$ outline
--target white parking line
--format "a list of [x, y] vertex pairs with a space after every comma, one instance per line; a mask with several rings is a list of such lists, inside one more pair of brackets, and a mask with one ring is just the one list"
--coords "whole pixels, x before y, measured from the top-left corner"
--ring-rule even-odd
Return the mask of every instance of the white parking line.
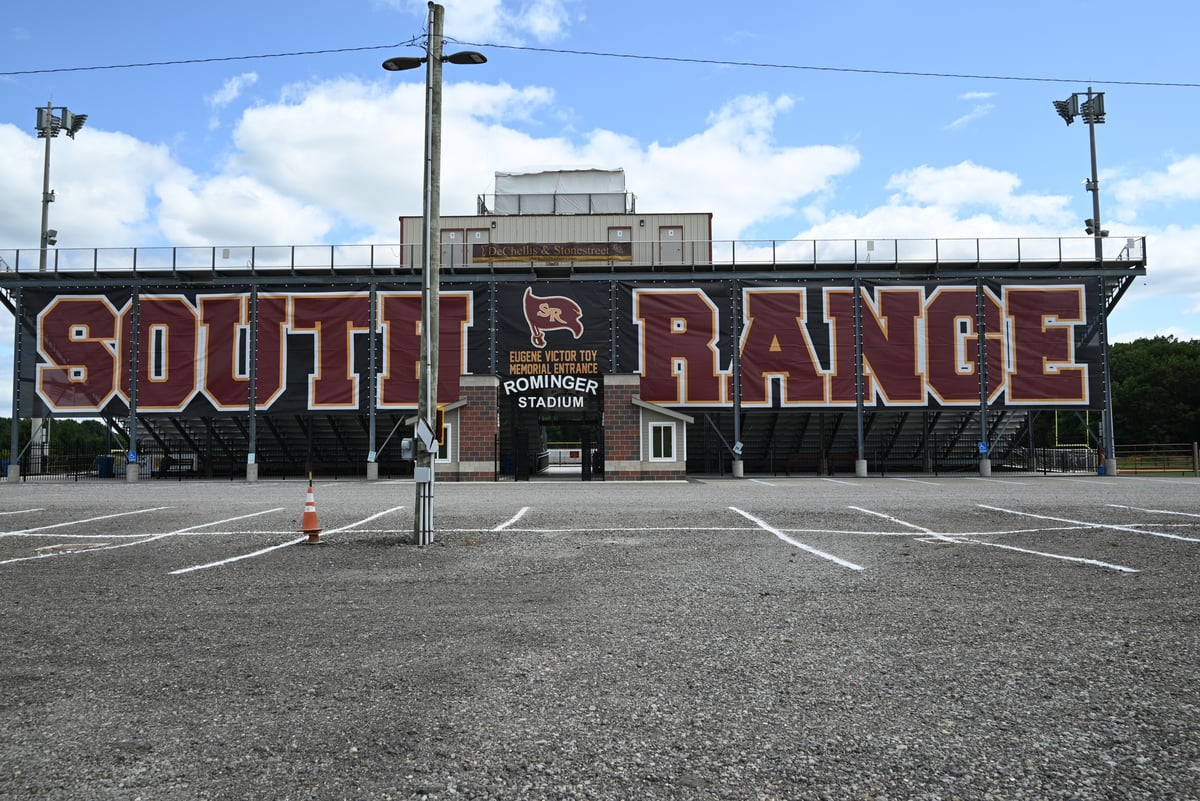
[[941, 486], [941, 482], [933, 482], [901, 477], [889, 476], [890, 480], [924, 484], [934, 486]]
[[[925, 527], [910, 523], [886, 514], [852, 506], [850, 508], [885, 519], [900, 525], [922, 532], [929, 537], [920, 538], [923, 542], [931, 539], [945, 543], [959, 543], [991, 547], [1054, 559], [1098, 566], [1123, 572], [1138, 573], [1136, 569], [1095, 560], [1032, 550], [974, 539], [969, 535], [957, 535], [951, 536], [935, 532]], [[979, 504], [983, 508], [996, 509], [998, 508]]]
[[740, 509], [732, 506], [728, 508], [741, 515], [756, 525], [787, 543], [802, 550], [833, 562], [841, 566], [858, 571], [865, 570], [863, 567], [795, 540], [780, 530], [771, 526], [764, 521]]
[[[1110, 507], [1150, 513], [1155, 514], [1171, 515], [1192, 518], [1200, 518], [1200, 514], [1157, 509], [1142, 508], [1115, 504], [1108, 504]], [[1186, 537], [1142, 530], [1141, 532], [1154, 536], [1190, 542], [1200, 542], [1200, 538]]]
[[[174, 531], [151, 535], [131, 542], [127, 542], [115, 545], [105, 545], [81, 550], [47, 551], [32, 557], [23, 557], [0, 561], [0, 565], [46, 558], [76, 554], [89, 554], [103, 551], [129, 547], [187, 533], [202, 528], [243, 519], [273, 512], [283, 511], [283, 506], [277, 508], [195, 525]], [[80, 538], [80, 535], [73, 535], [74, 538]], [[172, 507], [160, 507], [164, 509]]]
[[978, 504], [982, 508], [1033, 518], [1077, 525], [1095, 529], [1105, 529], [1178, 540], [1197, 542], [1199, 539], [1150, 531], [1139, 527], [1089, 522], [1023, 512]]
[[29, 509], [13, 510], [0, 511], [0, 516], [16, 514], [21, 514], [45, 511], [44, 508], [33, 508]]
[[965, 543], [988, 546], [1033, 555], [1054, 559], [1091, 565], [1128, 573], [1138, 573], [1137, 569], [1129, 567], [1081, 557], [1075, 557], [1059, 554], [1043, 552], [995, 543], [986, 542], [970, 539], [962, 539]]
[[504, 523], [501, 524], [492, 529], [492, 531], [501, 531], [514, 524], [520, 520], [531, 508], [527, 506], [521, 508], [513, 517]]
[[159, 511], [172, 508], [168, 506], [164, 506], [110, 514], [78, 520], [74, 520], [8, 532], [0, 532], [0, 537], [17, 536], [28, 536], [36, 533], [53, 529], [127, 516]]
[[[249, 553], [213, 562], [188, 567], [170, 571], [169, 575], [179, 575], [201, 570], [222, 566], [243, 560], [256, 557], [309, 540], [307, 535]], [[404, 508], [402, 505], [375, 514], [356, 522], [337, 528], [322, 532], [326, 536], [354, 529], [359, 526], [386, 515]]]
[[884, 519], [902, 526], [914, 529], [942, 541], [951, 542], [957, 542], [958, 540], [933, 531], [925, 527], [914, 524], [908, 522], [887, 514], [855, 506], [849, 506], [849, 508]]

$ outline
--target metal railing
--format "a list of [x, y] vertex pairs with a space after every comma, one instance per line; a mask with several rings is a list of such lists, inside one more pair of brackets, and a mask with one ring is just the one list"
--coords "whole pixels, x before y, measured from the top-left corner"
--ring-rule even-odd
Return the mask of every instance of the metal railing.
[[1200, 446], [1194, 443], [1115, 445], [1115, 451], [1118, 473], [1140, 473], [1185, 474], [1200, 476]]
[[[655, 241], [634, 242], [631, 261], [604, 262], [618, 269], [697, 267], [713, 269], [839, 267], [854, 269], [904, 269], [943, 265], [1042, 266], [1069, 263], [1080, 266], [1095, 261], [1094, 238], [1009, 238], [792, 240], [692, 240], [667, 244]], [[149, 277], [176, 274], [195, 279], [207, 274], [281, 275], [303, 273], [418, 273], [423, 262], [420, 244], [356, 245], [262, 245], [190, 247], [50, 248], [46, 272], [55, 273], [131, 274]], [[1143, 267], [1147, 256], [1144, 236], [1103, 241], [1105, 266]], [[39, 272], [40, 248], [0, 249], [0, 281]], [[528, 269], [534, 262], [488, 262], [474, 265], [465, 245], [447, 245], [442, 247], [442, 267], [450, 271], [481, 268], [487, 270]], [[563, 262], [580, 266], [587, 262]]]

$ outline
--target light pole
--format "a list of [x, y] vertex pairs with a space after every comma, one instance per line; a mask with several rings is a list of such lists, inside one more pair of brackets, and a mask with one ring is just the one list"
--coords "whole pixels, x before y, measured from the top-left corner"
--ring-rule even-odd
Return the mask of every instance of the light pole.
[[[1085, 182], [1086, 190], [1092, 193], [1093, 218], [1085, 220], [1085, 231], [1094, 238], [1095, 261], [1098, 269], [1103, 267], [1103, 241], [1110, 232], [1102, 228], [1100, 208], [1095, 126], [1105, 122], [1104, 92], [1094, 93], [1089, 86], [1086, 93], [1074, 93], [1065, 100], [1053, 101], [1053, 105], [1068, 127], [1078, 115], [1088, 124], [1090, 145], [1091, 175]], [[1099, 333], [1101, 354], [1104, 403], [1101, 438], [1104, 473], [1110, 476], [1115, 475], [1117, 470], [1115, 450], [1110, 366], [1108, 348], [1106, 283], [1102, 270], [1099, 279]]]
[[[457, 64], [483, 64], [487, 59], [479, 52], [465, 51], [443, 56], [443, 31], [444, 7], [430, 1], [426, 57], [393, 57], [383, 62], [383, 69], [390, 71], [404, 71], [426, 64], [425, 137], [425, 160], [423, 182], [423, 210], [420, 362], [418, 380], [417, 434], [433, 432], [437, 405], [440, 263], [440, 168], [442, 73], [442, 62]], [[433, 497], [435, 454], [430, 448], [419, 446], [415, 470], [416, 495], [413, 542], [417, 545], [430, 545], [433, 540]], [[426, 437], [417, 436], [423, 444]]]
[[[45, 138], [43, 183], [39, 255], [39, 272], [46, 272], [48, 265], [48, 248], [57, 244], [57, 231], [49, 228], [49, 204], [55, 200], [55, 196], [49, 185], [51, 145], [51, 140], [57, 137], [60, 131], [65, 131], [72, 140], [86, 122], [87, 114], [74, 114], [65, 107], [56, 107], [49, 101], [45, 107], [38, 107], [35, 127], [39, 138]], [[45, 458], [49, 438], [45, 420], [34, 417], [31, 421], [31, 433], [30, 458], [39, 462]], [[14, 426], [17, 417], [14, 413]]]

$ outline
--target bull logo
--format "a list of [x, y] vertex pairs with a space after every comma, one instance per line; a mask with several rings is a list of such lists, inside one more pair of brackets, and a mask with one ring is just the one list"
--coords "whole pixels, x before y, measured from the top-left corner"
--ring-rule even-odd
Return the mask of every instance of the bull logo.
[[563, 296], [554, 296], [542, 297], [534, 295], [531, 288], [527, 287], [523, 299], [525, 317], [531, 332], [531, 343], [538, 348], [544, 348], [546, 344], [546, 332], [556, 330], [569, 330], [577, 340], [583, 335], [584, 327], [581, 321], [583, 309], [573, 300]]

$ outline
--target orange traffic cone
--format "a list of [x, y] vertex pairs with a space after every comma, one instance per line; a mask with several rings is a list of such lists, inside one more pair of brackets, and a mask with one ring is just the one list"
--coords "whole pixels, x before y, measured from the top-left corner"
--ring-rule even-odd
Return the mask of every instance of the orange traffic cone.
[[321, 543], [319, 535], [322, 530], [319, 525], [316, 512], [314, 495], [312, 486], [310, 481], [307, 491], [302, 523], [302, 532], [308, 535], [308, 544], [317, 544]]

